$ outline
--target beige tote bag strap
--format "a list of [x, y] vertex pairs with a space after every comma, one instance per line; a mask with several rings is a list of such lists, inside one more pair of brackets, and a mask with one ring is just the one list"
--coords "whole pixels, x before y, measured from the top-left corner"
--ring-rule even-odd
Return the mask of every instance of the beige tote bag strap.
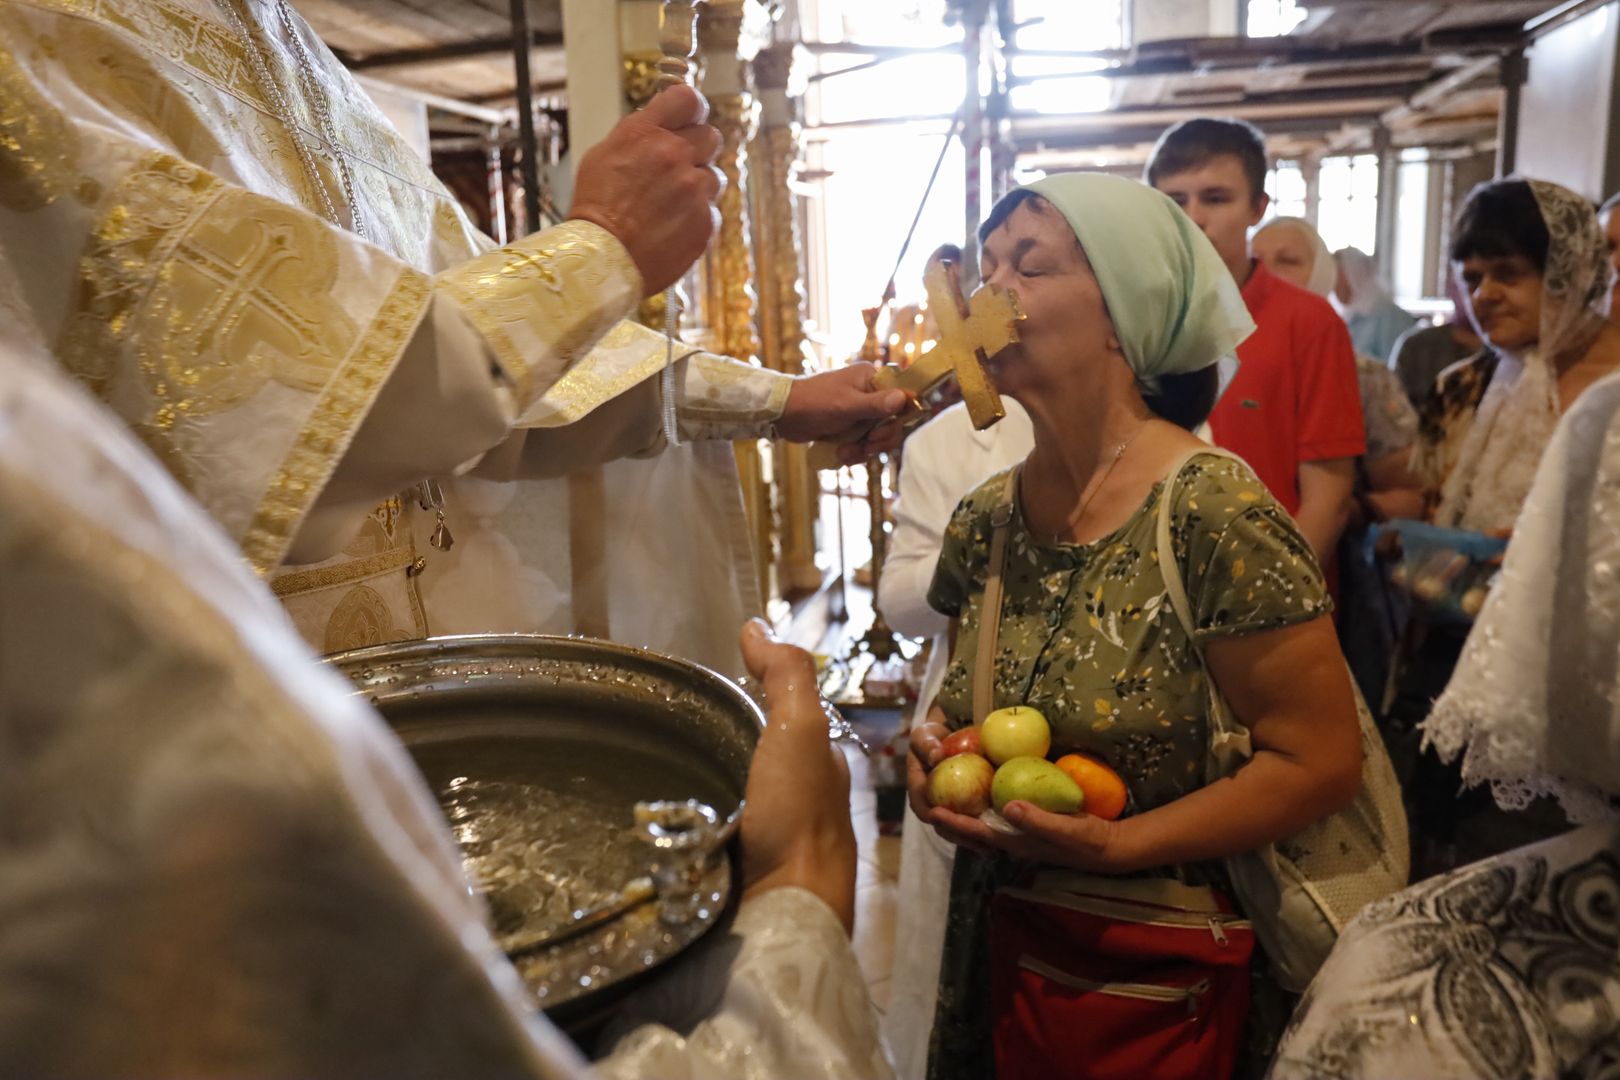
[[975, 726], [981, 725], [993, 709], [994, 691], [994, 657], [1001, 615], [1003, 574], [1005, 567], [1007, 542], [1021, 468], [1016, 466], [1007, 473], [1000, 499], [992, 512], [991, 522], [992, 534], [975, 660], [973, 690], [973, 717]]
[[1175, 486], [1187, 463], [1194, 457], [1208, 455], [1224, 457], [1241, 463], [1243, 459], [1227, 451], [1208, 446], [1188, 451], [1176, 460], [1166, 474], [1161, 491], [1156, 531], [1158, 559], [1168, 599], [1189, 638], [1194, 635], [1195, 625], [1183, 575], [1174, 553], [1171, 533]]
[[1190, 640], [1199, 663], [1205, 667], [1208, 696], [1210, 745], [1207, 773], [1210, 779], [1229, 774], [1253, 753], [1248, 730], [1235, 720], [1205, 663], [1202, 649], [1196, 644], [1194, 619], [1180, 566], [1176, 559], [1171, 536], [1175, 485], [1188, 462], [1194, 457], [1207, 454], [1242, 462], [1237, 455], [1211, 446], [1184, 453], [1172, 466], [1163, 482], [1157, 519], [1157, 554], [1167, 597]]

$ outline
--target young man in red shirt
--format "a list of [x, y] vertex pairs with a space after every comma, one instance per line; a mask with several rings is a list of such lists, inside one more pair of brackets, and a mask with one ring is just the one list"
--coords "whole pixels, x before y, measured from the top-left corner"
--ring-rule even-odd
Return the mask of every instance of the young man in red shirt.
[[1241, 120], [1200, 118], [1177, 124], [1162, 134], [1146, 168], [1147, 183], [1174, 199], [1212, 242], [1236, 280], [1258, 330], [1237, 348], [1238, 371], [1209, 418], [1215, 443], [1245, 459], [1298, 524], [1324, 569], [1332, 567], [1337, 540], [1347, 521], [1356, 459], [1366, 448], [1353, 347], [1344, 322], [1325, 299], [1270, 274], [1249, 252], [1248, 233], [1262, 218], [1270, 200], [1263, 189], [1267, 166], [1263, 135]]

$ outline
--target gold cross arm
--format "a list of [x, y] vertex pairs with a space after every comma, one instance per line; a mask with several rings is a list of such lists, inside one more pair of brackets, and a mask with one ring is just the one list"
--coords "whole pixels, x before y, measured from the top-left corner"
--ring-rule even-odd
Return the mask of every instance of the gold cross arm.
[[880, 388], [897, 387], [920, 397], [954, 373], [975, 428], [981, 431], [1006, 416], [1002, 400], [983, 369], [984, 361], [1018, 340], [1017, 324], [1023, 317], [1012, 292], [989, 285], [976, 290], [965, 306], [945, 264], [936, 264], [925, 275], [924, 284], [939, 335], [936, 346], [905, 369], [880, 368], [875, 381]]

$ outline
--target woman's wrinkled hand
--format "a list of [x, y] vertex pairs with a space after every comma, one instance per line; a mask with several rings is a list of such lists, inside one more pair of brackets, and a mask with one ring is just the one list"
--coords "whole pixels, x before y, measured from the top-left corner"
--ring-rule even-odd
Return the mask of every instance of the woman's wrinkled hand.
[[849, 810], [850, 778], [844, 755], [830, 743], [828, 719], [822, 707], [813, 659], [804, 650], [777, 641], [763, 622], [754, 618], [742, 629], [741, 648], [748, 670], [765, 687], [768, 721], [751, 762], [740, 832], [744, 899], [774, 888], [801, 887], [822, 898], [850, 931], [853, 926], [856, 846]]
[[982, 854], [999, 851], [1016, 857], [1093, 873], [1117, 873], [1127, 869], [1119, 865], [1112, 845], [1118, 823], [1085, 813], [1069, 815], [1049, 813], [1027, 802], [1016, 800], [1008, 803], [1001, 815], [1020, 831], [1011, 834], [992, 828], [981, 820], [932, 807], [928, 821], [943, 839]]
[[949, 733], [943, 712], [936, 706], [925, 723], [912, 727], [907, 765], [908, 798], [913, 813], [945, 840], [985, 856], [999, 850], [1015, 856], [1092, 872], [1114, 872], [1112, 843], [1116, 823], [1089, 814], [1061, 815], [1046, 812], [1029, 803], [1016, 800], [1008, 804], [1003, 816], [1021, 831], [1015, 836], [990, 827], [981, 820], [931, 805], [928, 795], [928, 773], [942, 759], [942, 742]]

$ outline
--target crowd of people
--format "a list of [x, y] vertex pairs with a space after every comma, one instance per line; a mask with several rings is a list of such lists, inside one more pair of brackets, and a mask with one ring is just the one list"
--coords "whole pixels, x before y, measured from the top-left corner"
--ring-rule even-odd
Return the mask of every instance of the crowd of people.
[[[1593, 918], [1614, 941], [1613, 909], [1559, 913], [1546, 867], [1580, 875], [1590, 904], [1620, 889], [1611, 827], [1562, 834], [1609, 811], [1619, 782], [1558, 758], [1503, 753], [1522, 738], [1578, 756], [1577, 728], [1603, 757], [1614, 737], [1616, 637], [1606, 602], [1586, 592], [1611, 576], [1616, 522], [1604, 507], [1617, 353], [1609, 290], [1620, 277], [1615, 201], [1600, 209], [1558, 184], [1511, 176], [1472, 191], [1450, 232], [1451, 318], [1426, 326], [1396, 306], [1371, 257], [1352, 247], [1333, 253], [1305, 219], [1268, 216], [1264, 138], [1241, 121], [1197, 118], [1164, 133], [1140, 183], [1076, 174], [1051, 176], [1003, 198], [981, 228], [983, 280], [1017, 291], [1026, 313], [1019, 344], [990, 360], [997, 386], [1022, 409], [1012, 431], [973, 436], [958, 405], [919, 430], [903, 452], [892, 563], [879, 603], [901, 629], [933, 636], [935, 653], [912, 727], [911, 809], [903, 842], [900, 943], [884, 1033], [902, 1076], [1064, 1075], [1057, 1029], [1118, 1024], [1118, 1062], [1154, 1061], [1174, 1075], [1381, 1075], [1585, 1075], [1620, 1050], [1613, 1024], [1570, 1020], [1575, 1004], [1612, 1017], [1620, 963], [1589, 945]], [[1226, 1049], [1192, 1073], [1175, 1072], [1175, 1035], [1108, 1012], [1127, 981], [1186, 987], [1198, 965], [1053, 915], [1113, 894], [1095, 881], [1120, 877], [1212, 889], [1255, 924], [1246, 1017], [1198, 1014]], [[1118, 820], [1057, 815], [1013, 801], [1002, 829], [930, 804], [925, 783], [949, 734], [1011, 704], [1036, 706], [1052, 721], [1052, 756], [1078, 751], [1108, 764], [1129, 788], [1128, 809]], [[1257, 854], [1305, 883], [1327, 923], [1357, 944], [1307, 958], [1302, 982], [1291, 946], [1305, 921], [1286, 890], [1257, 887], [1244, 860]], [[1582, 990], [1525, 974], [1523, 930], [1505, 896], [1469, 909], [1447, 905], [1494, 886], [1541, 912], [1549, 965], [1592, 979]], [[1572, 656], [1526, 665], [1508, 654], [1562, 615], [1601, 635]], [[1471, 931], [1482, 944], [1468, 990], [1447, 985], [1443, 957]], [[1249, 760], [1235, 773], [1215, 763], [1229, 712], [1247, 733]], [[1015, 940], [1032, 904], [1045, 905], [1038, 956], [1013, 957], [995, 944]], [[1216, 364], [1235, 354], [1237, 373], [1216, 399]], [[1553, 670], [1571, 680], [1568, 696], [1548, 696]], [[1404, 932], [1427, 944], [1397, 956]], [[1095, 1063], [1085, 1076], [1132, 1074]]]
[[[1451, 233], [1457, 309], [1450, 326], [1410, 329], [1360, 252], [1329, 253], [1307, 222], [1266, 219], [1264, 142], [1246, 124], [1199, 119], [1165, 133], [1142, 182], [1087, 174], [1055, 175], [1002, 198], [981, 228], [982, 278], [1017, 294], [1026, 320], [991, 374], [1016, 407], [987, 434], [948, 411], [910, 442], [885, 606], [898, 626], [936, 637], [934, 668], [913, 732], [894, 1005], [881, 1032], [850, 945], [857, 868], [843, 756], [832, 747], [810, 657], [754, 623], [716, 647], [761, 680], [768, 707], [739, 828], [737, 910], [679, 968], [647, 981], [584, 1055], [538, 1012], [471, 891], [433, 797], [382, 719], [316, 660], [350, 631], [393, 641], [440, 629], [536, 630], [547, 606], [587, 601], [545, 589], [568, 522], [545, 483], [586, 464], [652, 462], [593, 495], [674, 494], [611, 571], [688, 648], [734, 612], [676, 535], [737, 516], [729, 438], [841, 439], [846, 460], [898, 446], [903, 394], [878, 391], [869, 365], [791, 379], [713, 358], [620, 321], [699, 258], [713, 224], [719, 135], [690, 87], [667, 89], [582, 159], [570, 221], [500, 249], [481, 238], [290, 7], [134, 0], [125, 10], [0, 7], [0, 76], [11, 108], [0, 150], [0, 810], [0, 1074], [33, 1076], [1040, 1077], [1610, 1075], [1620, 1055], [1615, 797], [1620, 796], [1620, 333], [1609, 322], [1616, 216], [1549, 182], [1507, 178], [1473, 192]], [[954, 733], [1015, 705], [1040, 708], [1055, 751], [1086, 754], [1124, 787], [1118, 813], [1061, 814], [1017, 798], [980, 817], [930, 805], [926, 778]], [[663, 578], [698, 593], [661, 606]], [[1478, 596], [1446, 587], [1467, 568]]]

